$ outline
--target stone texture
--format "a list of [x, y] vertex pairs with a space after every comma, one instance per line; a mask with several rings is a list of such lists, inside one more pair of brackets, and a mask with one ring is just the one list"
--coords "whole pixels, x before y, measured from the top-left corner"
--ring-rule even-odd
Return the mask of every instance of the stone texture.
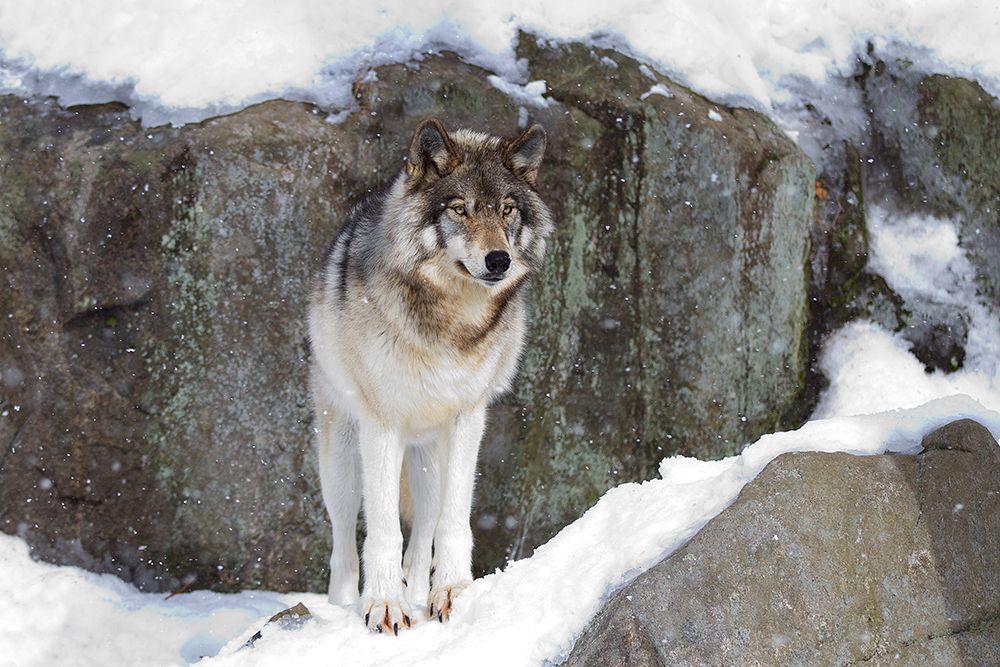
[[198, 586], [304, 588], [323, 577], [322, 548], [327, 531], [311, 470], [303, 376], [305, 347], [301, 294], [309, 279], [309, 268], [329, 232], [329, 210], [342, 210], [337, 141], [329, 125], [303, 105], [276, 103], [194, 128], [145, 130], [114, 106], [62, 110], [52, 101], [5, 100], [0, 136], [5, 230], [0, 255], [6, 286], [0, 293], [0, 363], [3, 369], [3, 459], [0, 463], [0, 527], [24, 535], [40, 557], [116, 573], [146, 588], [171, 589], [193, 576]]
[[931, 370], [955, 371], [964, 365], [970, 315], [962, 305], [918, 298], [905, 303], [880, 277], [867, 271], [868, 241], [864, 226], [865, 206], [878, 206], [890, 212], [947, 218], [955, 223], [961, 246], [975, 269], [977, 294], [989, 304], [1000, 305], [1000, 214], [998, 208], [1000, 169], [996, 159], [1000, 146], [1000, 102], [970, 80], [920, 72], [904, 59], [881, 60], [873, 48], [858, 64], [858, 75], [845, 83], [844, 99], [856, 96], [864, 126], [830, 129], [834, 122], [813, 108], [816, 118], [811, 130], [824, 141], [818, 187], [828, 197], [818, 201], [813, 237], [811, 296], [814, 350], [824, 335], [852, 319], [863, 316], [903, 335], [912, 345], [913, 353]]
[[[507, 557], [523, 557], [594, 502], [607, 488], [624, 480], [649, 478], [666, 451], [713, 457], [731, 453], [763, 433], [796, 423], [806, 366], [806, 268], [813, 179], [812, 164], [769, 120], [752, 112], [718, 106], [617, 53], [575, 45], [548, 47], [523, 35], [517, 55], [527, 60], [530, 79], [544, 79], [556, 105], [545, 181], [559, 225], [550, 246], [545, 276], [535, 290], [532, 329], [520, 377], [545, 380], [521, 382], [493, 419], [509, 437], [492, 441], [485, 454], [485, 479], [510, 480], [510, 486], [484, 487], [480, 504], [490, 542], [509, 545]], [[647, 93], [656, 83], [670, 90], [670, 97]]]
[[883, 201], [899, 204], [906, 210], [930, 213], [955, 220], [960, 236], [960, 242], [979, 273], [978, 278], [986, 296], [995, 304], [1000, 304], [1000, 214], [997, 203], [1000, 186], [1000, 168], [995, 157], [1000, 153], [1000, 101], [986, 93], [977, 83], [960, 78], [914, 73], [897, 63], [889, 65], [878, 60], [865, 79], [866, 98], [871, 102], [873, 144], [880, 157], [869, 178], [869, 188]]
[[977, 665], [1000, 664], [1000, 474], [1000, 447], [987, 430], [976, 422], [960, 419], [927, 435], [920, 455], [853, 456], [846, 454], [801, 453], [780, 455], [744, 488], [737, 500], [684, 546], [615, 595], [578, 640], [567, 665], [649, 664], [654, 665]]
[[[520, 47], [532, 77], [549, 81], [550, 106], [526, 109], [488, 83], [486, 72], [445, 53], [414, 64], [382, 67], [355, 85], [356, 107], [339, 123], [326, 122], [327, 113], [309, 105], [276, 100], [189, 127], [141, 128], [119, 104], [63, 109], [53, 100], [0, 97], [0, 378], [0, 530], [24, 535], [40, 557], [112, 572], [150, 589], [172, 589], [194, 576], [197, 587], [319, 589], [324, 585], [329, 536], [311, 453], [303, 318], [307, 283], [343, 214], [354, 201], [396, 177], [412, 128], [425, 116], [439, 116], [448, 127], [471, 126], [513, 133], [522, 114], [547, 127], [551, 142], [540, 183], [559, 221], [544, 274], [533, 288], [531, 334], [517, 390], [492, 412], [474, 525], [480, 572], [529, 553], [617, 482], [648, 477], [665, 453], [722, 456], [764, 432], [796, 424], [806, 358], [806, 262], [813, 190], [812, 164], [766, 117], [713, 104], [615, 52], [543, 45], [524, 35]], [[655, 82], [669, 88], [673, 96], [645, 95]]]

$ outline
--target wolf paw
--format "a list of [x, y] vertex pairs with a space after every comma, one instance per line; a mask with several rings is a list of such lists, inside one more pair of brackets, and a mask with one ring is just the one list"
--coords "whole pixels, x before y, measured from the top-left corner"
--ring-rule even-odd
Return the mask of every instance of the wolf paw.
[[369, 598], [363, 608], [365, 612], [364, 619], [366, 625], [371, 632], [378, 633], [391, 633], [396, 636], [402, 630], [412, 627], [415, 623], [412, 613], [406, 603], [400, 600], [393, 600], [377, 598]]
[[453, 607], [454, 599], [472, 582], [459, 582], [451, 585], [436, 587], [431, 591], [429, 601], [429, 618], [443, 622], [449, 618]]

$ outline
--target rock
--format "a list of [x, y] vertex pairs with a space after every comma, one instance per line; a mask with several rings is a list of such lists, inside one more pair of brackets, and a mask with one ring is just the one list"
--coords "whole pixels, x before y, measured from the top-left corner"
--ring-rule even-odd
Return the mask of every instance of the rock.
[[299, 629], [312, 617], [311, 613], [303, 603], [300, 602], [289, 608], [283, 610], [275, 614], [256, 632], [245, 642], [242, 648], [252, 648], [257, 640], [262, 638], [264, 629], [275, 624], [282, 629]]
[[960, 419], [927, 435], [920, 455], [851, 456], [847, 454], [801, 453], [780, 455], [744, 488], [737, 500], [680, 549], [617, 593], [578, 639], [566, 665], [629, 664], [625, 656], [641, 656], [641, 665], [814, 665], [883, 664], [924, 666], [1000, 664], [1000, 473], [1000, 447], [983, 425]]
[[[853, 319], [867, 318], [901, 335], [928, 370], [951, 372], [963, 367], [970, 326], [969, 304], [936, 302], [934, 297], [896, 294], [881, 277], [867, 269], [868, 241], [865, 218], [874, 205], [892, 214], [942, 217], [956, 224], [960, 246], [974, 268], [977, 297], [994, 306], [1000, 303], [1000, 226], [996, 198], [1000, 183], [1000, 167], [994, 157], [1000, 149], [1000, 102], [970, 80], [922, 72], [904, 58], [881, 59], [873, 46], [859, 61], [856, 76], [843, 78], [840, 99], [827, 114], [806, 102], [802, 114], [818, 165], [818, 199], [812, 241], [810, 290], [812, 357], [827, 334]], [[857, 119], [844, 116], [854, 108], [860, 110]]]
[[194, 577], [194, 587], [317, 590], [325, 585], [329, 540], [311, 448], [304, 313], [306, 288], [330, 237], [352, 203], [397, 175], [412, 128], [425, 116], [439, 116], [449, 128], [465, 125], [513, 133], [522, 119], [544, 124], [552, 139], [540, 183], [560, 220], [544, 273], [532, 292], [532, 329], [516, 390], [492, 412], [490, 435], [484, 445], [476, 516], [477, 568], [484, 572], [533, 550], [618, 482], [649, 477], [666, 453], [722, 456], [764, 432], [797, 425], [806, 362], [806, 262], [813, 193], [812, 164], [769, 120], [753, 112], [713, 104], [619, 53], [575, 45], [551, 48], [524, 35], [520, 47], [532, 78], [548, 80], [548, 107], [524, 107], [488, 82], [488, 73], [448, 54], [381, 68], [355, 85], [356, 107], [336, 124], [311, 105], [276, 100], [188, 127], [141, 128], [120, 104], [61, 109], [55, 100], [0, 98], [0, 341], [0, 529], [25, 536], [36, 556], [117, 574], [149, 590], [172, 590]]
[[863, 318], [870, 319], [893, 331], [904, 329], [907, 314], [902, 299], [887, 285], [885, 279], [869, 270], [870, 239], [867, 227], [862, 167], [864, 163], [856, 148], [850, 142], [843, 142], [843, 156], [832, 159], [826, 155], [827, 166], [818, 177], [815, 220], [812, 232], [810, 287], [812, 314], [811, 332], [814, 337], [814, 349], [818, 349], [823, 337], [852, 320]]
[[992, 304], [1000, 304], [1000, 226], [996, 199], [1000, 184], [1000, 168], [995, 157], [1000, 153], [1000, 101], [986, 93], [977, 83], [960, 78], [911, 72], [902, 64], [877, 61], [865, 80], [865, 91], [870, 104], [877, 163], [870, 176], [871, 195], [909, 211], [926, 212], [955, 220], [962, 245], [978, 273], [978, 281]]
[[[997, 193], [1000, 188], [1000, 169], [995, 158], [1000, 150], [1000, 103], [972, 81], [939, 75], [924, 75], [909, 71], [905, 64], [876, 62], [863, 81], [869, 102], [875, 166], [870, 172], [867, 186], [871, 200], [908, 213], [931, 214], [954, 221], [961, 245], [975, 272], [976, 292], [990, 305], [1000, 306], [1000, 218], [997, 207]], [[929, 303], [910, 303], [905, 336], [914, 343], [914, 352], [929, 369], [955, 370], [963, 365], [970, 318], [964, 305]]]
[[306, 589], [324, 578], [327, 526], [312, 469], [305, 376], [304, 292], [313, 264], [331, 232], [330, 215], [346, 209], [342, 162], [337, 129], [305, 105], [277, 102], [193, 127], [143, 129], [116, 106], [61, 109], [52, 101], [4, 99], [0, 139], [4, 232], [0, 255], [7, 287], [0, 291], [0, 360], [4, 411], [14, 416], [0, 420], [4, 457], [0, 464], [0, 527], [25, 536], [37, 557], [117, 574], [147, 590], [172, 590], [194, 577], [194, 587]]
[[716, 458], [782, 425], [797, 424], [806, 367], [806, 268], [813, 188], [812, 164], [769, 120], [753, 112], [716, 105], [619, 53], [579, 45], [549, 46], [522, 35], [517, 56], [527, 59], [530, 80], [545, 79], [549, 95], [559, 103], [548, 125], [552, 142], [543, 180], [559, 223], [549, 249], [545, 274], [535, 289], [531, 331], [520, 378], [513, 393], [491, 417], [503, 437], [491, 439], [484, 454], [484, 478], [506, 481], [481, 488], [480, 533], [492, 544], [511, 545], [500, 557], [521, 558], [592, 504], [608, 488], [623, 481], [649, 478], [667, 451]]

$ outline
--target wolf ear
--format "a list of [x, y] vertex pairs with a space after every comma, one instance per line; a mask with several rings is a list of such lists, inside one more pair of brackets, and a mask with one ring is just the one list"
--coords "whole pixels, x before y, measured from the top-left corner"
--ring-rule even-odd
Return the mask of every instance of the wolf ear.
[[547, 144], [546, 132], [541, 125], [535, 124], [529, 128], [513, 141], [506, 150], [505, 161], [508, 167], [532, 186], [536, 184], [538, 170], [541, 164]]
[[463, 162], [459, 151], [439, 120], [431, 118], [423, 121], [416, 129], [410, 147], [406, 167], [407, 174], [412, 182], [418, 182], [427, 177], [443, 177], [451, 172]]

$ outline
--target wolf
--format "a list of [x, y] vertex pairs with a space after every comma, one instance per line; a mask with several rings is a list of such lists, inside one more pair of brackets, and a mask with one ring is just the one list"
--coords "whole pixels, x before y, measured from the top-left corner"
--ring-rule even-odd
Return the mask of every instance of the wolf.
[[[521, 355], [527, 324], [526, 285], [541, 267], [553, 219], [536, 186], [548, 138], [539, 124], [513, 137], [498, 137], [465, 129], [449, 133], [438, 119], [427, 119], [415, 129], [402, 171], [386, 191], [370, 197], [351, 211], [331, 243], [309, 300], [308, 325], [311, 347], [311, 387], [322, 494], [332, 524], [329, 599], [335, 605], [359, 604], [367, 626], [372, 632], [397, 632], [415, 623], [414, 609], [426, 610], [428, 619], [447, 620], [457, 595], [472, 582], [472, 536], [470, 520], [477, 457], [489, 403], [510, 387]], [[404, 469], [412, 505], [412, 526], [404, 555], [400, 517], [400, 487]], [[359, 599], [359, 562], [356, 545], [356, 521], [362, 505], [366, 532], [362, 550], [363, 586]]]

